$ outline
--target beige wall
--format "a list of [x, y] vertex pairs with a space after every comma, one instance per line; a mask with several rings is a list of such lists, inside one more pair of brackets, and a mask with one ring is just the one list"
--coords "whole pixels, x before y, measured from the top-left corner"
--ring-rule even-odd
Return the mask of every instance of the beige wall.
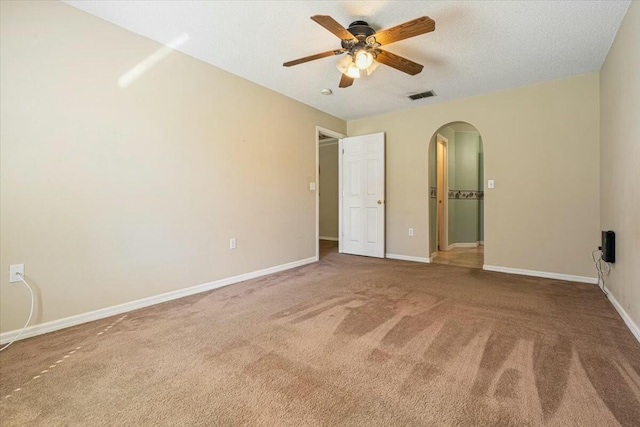
[[[123, 74], [162, 47], [158, 44], [58, 2], [1, 2], [1, 6], [0, 247], [0, 271], [6, 272], [9, 264], [25, 262], [27, 276], [37, 287], [39, 304], [35, 324], [315, 256], [315, 196], [307, 187], [315, 178], [315, 125], [354, 135], [385, 131], [387, 147], [387, 252], [428, 258], [428, 141], [442, 124], [461, 120], [476, 126], [484, 139], [485, 179], [496, 179], [496, 189], [485, 191], [485, 264], [595, 277], [589, 254], [599, 244], [599, 228], [615, 229], [618, 240], [618, 260], [608, 281], [615, 296], [639, 322], [638, 267], [627, 258], [639, 253], [638, 204], [638, 129], [638, 5], [633, 3], [600, 76], [593, 74], [346, 122], [174, 51], [125, 89], [116, 83]], [[1, 274], [0, 332], [20, 328], [28, 310], [28, 296], [20, 285], [8, 285], [6, 274]], [[230, 236], [239, 239], [236, 251], [227, 249]], [[602, 123], [602, 151], [599, 155], [600, 119]], [[415, 228], [415, 237], [407, 236], [408, 227]]]
[[601, 173], [600, 186], [601, 201], [600, 206], [602, 230], [612, 230], [616, 232], [616, 263], [612, 265], [610, 276], [606, 278], [606, 284], [613, 296], [630, 316], [636, 325], [640, 325], [640, 140], [640, 3], [632, 2], [619, 30], [600, 73], [600, 98], [601, 137], [600, 160]]
[[339, 200], [338, 195], [339, 185], [338, 180], [339, 176], [338, 153], [338, 146], [337, 141], [331, 145], [319, 146], [319, 161], [320, 173], [319, 200], [320, 204], [319, 209], [319, 233], [321, 237], [325, 237], [338, 238], [339, 228]]
[[[430, 106], [425, 106], [348, 122], [348, 134], [352, 136], [384, 131], [387, 139], [387, 252], [418, 257], [428, 257], [428, 144], [435, 131], [445, 123], [463, 121], [476, 127], [483, 138], [485, 165], [485, 264], [499, 266], [589, 277], [596, 277], [590, 257], [599, 240], [599, 82], [597, 73], [574, 77]], [[486, 179], [495, 179], [496, 189], [486, 190]], [[410, 227], [415, 228], [415, 237], [410, 237], [406, 231]]]
[[[26, 275], [37, 288], [39, 307], [32, 325], [315, 256], [315, 193], [309, 190], [309, 182], [315, 181], [315, 146], [316, 124], [345, 134], [347, 123], [180, 53], [172, 52], [127, 88], [116, 84], [122, 75], [162, 46], [59, 2], [1, 2], [1, 20], [1, 166], [1, 282], [0, 331], [8, 331], [21, 327], [28, 313], [28, 295], [20, 284], [8, 285], [8, 265], [25, 262]], [[228, 250], [230, 236], [238, 238], [235, 251]]]

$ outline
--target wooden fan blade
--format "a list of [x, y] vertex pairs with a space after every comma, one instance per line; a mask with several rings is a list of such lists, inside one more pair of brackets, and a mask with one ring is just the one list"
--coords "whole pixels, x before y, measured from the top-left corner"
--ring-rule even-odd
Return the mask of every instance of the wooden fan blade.
[[354, 81], [354, 78], [350, 77], [345, 74], [342, 74], [339, 86], [340, 88], [344, 88], [348, 87], [352, 85]]
[[339, 55], [347, 51], [347, 49], [337, 49], [301, 58], [283, 63], [283, 66], [288, 67], [326, 57]]
[[376, 41], [382, 45], [386, 45], [395, 42], [412, 37], [430, 32], [435, 31], [435, 21], [427, 16], [424, 16], [388, 29], [377, 32], [372, 36]]
[[376, 60], [381, 63], [394, 68], [411, 75], [415, 75], [421, 72], [423, 68], [423, 66], [407, 59], [384, 50], [378, 49], [377, 54]]
[[353, 40], [357, 41], [357, 39], [346, 29], [331, 17], [327, 15], [315, 15], [311, 17], [311, 19], [338, 37], [343, 40]]

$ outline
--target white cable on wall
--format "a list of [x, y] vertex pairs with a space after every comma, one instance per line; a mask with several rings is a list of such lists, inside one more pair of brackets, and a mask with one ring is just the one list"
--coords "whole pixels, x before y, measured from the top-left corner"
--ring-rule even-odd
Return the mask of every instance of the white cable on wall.
[[[601, 289], [604, 294], [608, 296], [608, 291], [607, 293], [604, 280], [604, 276], [609, 274], [611, 268], [609, 264], [602, 259], [602, 251], [600, 249], [592, 251], [592, 257], [596, 270], [598, 274], [598, 284], [600, 288], [600, 283], [602, 283]], [[606, 270], [602, 268], [603, 262], [606, 267]], [[594, 254], [599, 253], [598, 259]]]
[[31, 321], [33, 316], [35, 299], [34, 294], [32, 287], [28, 284], [20, 273], [16, 273], [20, 279], [26, 286], [29, 290], [31, 298], [31, 304], [30, 313], [28, 317], [27, 321], [24, 326], [18, 334], [7, 344], [0, 349], [0, 351], [3, 351], [16, 341], [23, 333]]

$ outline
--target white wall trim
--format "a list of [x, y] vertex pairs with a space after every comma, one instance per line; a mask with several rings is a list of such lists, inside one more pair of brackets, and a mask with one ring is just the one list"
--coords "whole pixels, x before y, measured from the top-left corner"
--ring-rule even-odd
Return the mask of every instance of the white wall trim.
[[[438, 173], [438, 144], [442, 142], [444, 155], [443, 164], [443, 181], [442, 210], [442, 215], [445, 219], [439, 217], [439, 211], [438, 204], [436, 204], [436, 248], [445, 247], [450, 251], [449, 240], [448, 191], [449, 191], [448, 180], [448, 151], [449, 147], [447, 138], [437, 132], [436, 133], [436, 201], [438, 197], [437, 191], [438, 191], [437, 179]], [[439, 223], [442, 219], [443, 232], [441, 237], [439, 231], [441, 224]]]
[[480, 246], [484, 246], [484, 241], [478, 241], [478, 245]]
[[[64, 318], [27, 327], [21, 336], [20, 340], [70, 327], [116, 315], [195, 294], [219, 288], [252, 279], [302, 266], [318, 261], [318, 257], [312, 257], [256, 271], [218, 280], [182, 289], [121, 304]], [[0, 334], [0, 345], [9, 342], [18, 334], [20, 330], [13, 330]]]
[[386, 258], [400, 260], [417, 262], [424, 263], [429, 263], [432, 261], [428, 258], [403, 255], [386, 253], [385, 256]]
[[437, 252], [433, 252], [431, 255], [430, 261], [434, 261], [432, 260], [437, 257]]
[[612, 304], [624, 321], [627, 326], [638, 341], [640, 342], [640, 328], [634, 322], [627, 312], [626, 312], [621, 304], [617, 301], [609, 289], [608, 294], [608, 298]]
[[571, 275], [533, 270], [529, 270], [505, 267], [489, 265], [484, 264], [483, 267], [484, 270], [512, 274], [524, 275], [529, 276], [546, 278], [591, 284], [597, 284], [599, 280], [595, 277], [591, 277]]
[[333, 241], [338, 242], [339, 240], [339, 238], [338, 237], [334, 237], [320, 236], [319, 239], [322, 240]]
[[475, 248], [479, 246], [479, 242], [476, 242], [472, 243], [453, 243], [447, 246], [446, 251], [453, 250], [451, 249], [458, 248]]
[[344, 239], [343, 224], [343, 178], [342, 174], [343, 166], [343, 140], [341, 137], [338, 141], [338, 208], [338, 234], [339, 238], [338, 243], [338, 253], [343, 253], [343, 243]]
[[452, 247], [459, 248], [475, 248], [479, 246], [479, 242], [475, 242], [471, 243], [455, 243], [449, 246], [449, 248], [454, 248]]
[[320, 148], [329, 146], [333, 146], [338, 145], [338, 139], [332, 139], [330, 140], [323, 140], [319, 141], [319, 146]]
[[[315, 181], [316, 185], [315, 198], [315, 232], [316, 259], [319, 259], [320, 223], [319, 225], [320, 217], [320, 203], [319, 199], [320, 189], [319, 169], [320, 143], [320, 133], [324, 134], [333, 138], [337, 138], [339, 146], [339, 151], [341, 148], [341, 138], [345, 138], [345, 135], [335, 131], [318, 126], [316, 126], [315, 145]], [[339, 235], [341, 232], [341, 223], [339, 223]], [[341, 243], [339, 240], [339, 252], [341, 252]], [[339, 174], [341, 174], [341, 162], [339, 168]], [[339, 207], [340, 210], [339, 215], [341, 215], [341, 203]], [[340, 204], [343, 198], [339, 197]], [[338, 221], [342, 221], [340, 217]], [[341, 160], [340, 155], [338, 160]]]

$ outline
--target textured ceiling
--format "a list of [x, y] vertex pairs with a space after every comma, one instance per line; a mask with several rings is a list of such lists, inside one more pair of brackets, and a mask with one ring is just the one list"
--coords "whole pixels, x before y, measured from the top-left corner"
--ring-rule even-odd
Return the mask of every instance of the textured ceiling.
[[[139, 34], [165, 44], [172, 43], [180, 51], [321, 110], [347, 120], [506, 89], [599, 70], [628, 7], [630, 1], [476, 1], [196, 1], [66, 1], [71, 5]], [[335, 65], [336, 57], [330, 57], [288, 68], [282, 66], [283, 62], [316, 53], [338, 48], [341, 40], [308, 18], [316, 14], [328, 14], [346, 27], [354, 20], [365, 20], [378, 31], [426, 14], [436, 21], [436, 31], [388, 45], [387, 50], [424, 65], [422, 73], [412, 77], [382, 64], [371, 76], [356, 80], [352, 88], [338, 89], [340, 74]], [[433, 89], [437, 97], [410, 102], [406, 95]], [[320, 95], [321, 88], [332, 88], [333, 96]]]

